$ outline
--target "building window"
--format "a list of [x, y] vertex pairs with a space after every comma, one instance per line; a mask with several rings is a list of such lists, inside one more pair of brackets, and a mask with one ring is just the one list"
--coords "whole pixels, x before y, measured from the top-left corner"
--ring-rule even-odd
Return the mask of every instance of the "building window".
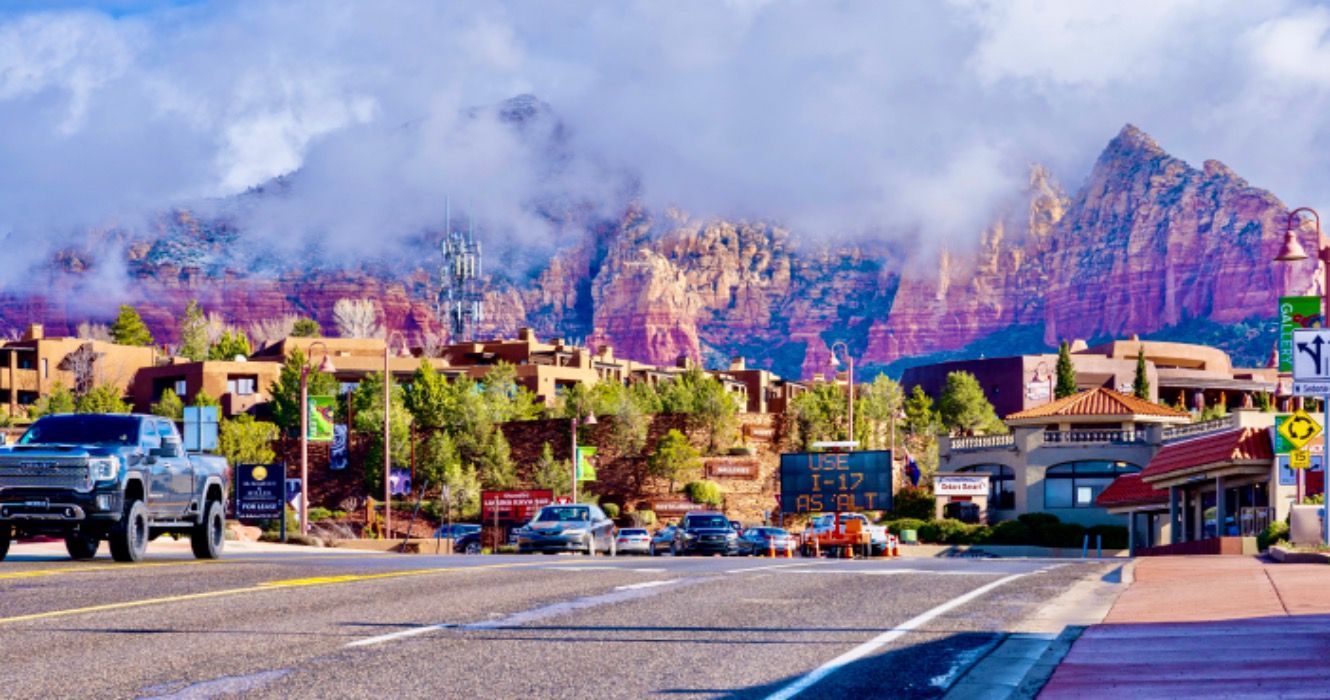
[[978, 465], [964, 468], [957, 471], [963, 472], [988, 474], [990, 486], [989, 497], [989, 508], [1000, 510], [1010, 510], [1015, 508], [1015, 481], [1013, 468], [1007, 466], [994, 464], [992, 465]]
[[175, 381], [173, 389], [177, 396], [183, 400], [186, 396], [187, 391], [186, 386], [187, 388], [186, 380], [180, 379]]
[[256, 393], [257, 376], [230, 376], [227, 382], [227, 392], [234, 395], [252, 395]]
[[41, 373], [43, 379], [49, 379], [49, 358], [41, 358]]
[[1141, 472], [1141, 467], [1125, 462], [1103, 461], [1096, 460], [1064, 463], [1047, 469], [1044, 482], [1044, 505], [1046, 509], [1059, 508], [1095, 508], [1095, 499], [1117, 477]]

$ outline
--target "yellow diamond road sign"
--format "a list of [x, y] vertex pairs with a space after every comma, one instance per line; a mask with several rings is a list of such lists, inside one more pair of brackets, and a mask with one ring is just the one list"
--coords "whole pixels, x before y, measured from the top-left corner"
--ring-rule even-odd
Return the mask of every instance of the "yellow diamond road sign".
[[1296, 448], [1301, 449], [1321, 433], [1322, 426], [1303, 410], [1298, 410], [1280, 426], [1279, 432], [1286, 440]]

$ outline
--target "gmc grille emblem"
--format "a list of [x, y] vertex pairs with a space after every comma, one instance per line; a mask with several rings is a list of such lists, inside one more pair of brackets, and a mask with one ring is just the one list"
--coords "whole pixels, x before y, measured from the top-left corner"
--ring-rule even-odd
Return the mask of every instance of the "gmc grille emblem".
[[27, 475], [35, 475], [43, 473], [58, 466], [55, 462], [28, 461], [26, 462], [20, 462], [18, 466], [20, 473]]

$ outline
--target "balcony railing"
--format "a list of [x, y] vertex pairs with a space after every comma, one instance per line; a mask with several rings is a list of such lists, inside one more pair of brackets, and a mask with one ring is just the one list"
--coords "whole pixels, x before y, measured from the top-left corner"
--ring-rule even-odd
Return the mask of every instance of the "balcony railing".
[[1146, 442], [1146, 432], [1141, 430], [1122, 430], [1082, 430], [1060, 431], [1044, 431], [1043, 436], [1043, 444], [1048, 445], [1059, 445], [1118, 444], [1134, 444]]
[[1230, 415], [1224, 417], [1202, 422], [1164, 428], [1162, 435], [1163, 439], [1167, 442], [1205, 434], [1233, 429], [1236, 425], [1236, 415]]
[[996, 449], [1014, 447], [1014, 437], [1010, 434], [1000, 435], [962, 437], [951, 438], [950, 446], [953, 451]]

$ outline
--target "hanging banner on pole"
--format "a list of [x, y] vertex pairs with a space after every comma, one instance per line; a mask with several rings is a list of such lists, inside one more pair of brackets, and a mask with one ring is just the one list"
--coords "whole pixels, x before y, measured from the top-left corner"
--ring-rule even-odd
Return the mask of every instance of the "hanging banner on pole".
[[1279, 354], [1279, 372], [1292, 372], [1294, 351], [1292, 337], [1294, 330], [1325, 327], [1321, 312], [1321, 298], [1314, 296], [1297, 296], [1295, 297], [1281, 297], [1279, 309], [1280, 331], [1278, 350]]
[[334, 425], [336, 398], [331, 396], [309, 396], [307, 409], [308, 413], [308, 430], [307, 439], [311, 442], [332, 442], [334, 435]]
[[597, 477], [595, 469], [591, 459], [596, 453], [596, 448], [589, 446], [578, 446], [577, 451], [576, 481], [595, 481]]

